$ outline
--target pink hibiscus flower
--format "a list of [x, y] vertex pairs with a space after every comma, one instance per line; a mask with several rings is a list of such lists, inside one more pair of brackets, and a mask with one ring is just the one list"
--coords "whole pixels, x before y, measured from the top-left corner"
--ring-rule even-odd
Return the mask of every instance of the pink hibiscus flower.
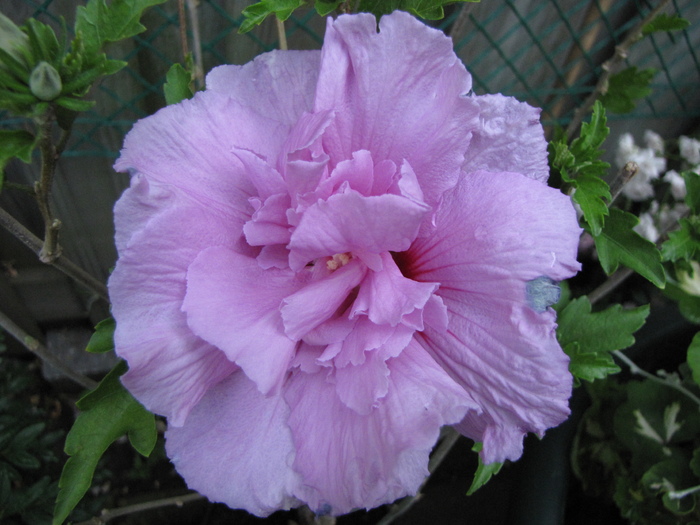
[[109, 283], [116, 325], [115, 348], [131, 367], [122, 382], [148, 409], [168, 417], [167, 452], [189, 486], [214, 500], [261, 515], [306, 503], [313, 509], [335, 514], [373, 507], [415, 492], [427, 474], [428, 456], [442, 425], [453, 425], [466, 436], [482, 442], [484, 462], [519, 458], [525, 433], [541, 433], [567, 418], [571, 381], [567, 359], [556, 342], [553, 282], [569, 278], [580, 268], [575, 258], [580, 229], [570, 199], [546, 185], [548, 173], [546, 145], [536, 109], [504, 96], [472, 96], [470, 78], [445, 35], [398, 11], [380, 20], [365, 14], [329, 19], [322, 51], [277, 51], [262, 55], [248, 65], [216, 67], [207, 77], [207, 90], [135, 124], [115, 168], [131, 173], [131, 185], [115, 206], [116, 237], [119, 259]]

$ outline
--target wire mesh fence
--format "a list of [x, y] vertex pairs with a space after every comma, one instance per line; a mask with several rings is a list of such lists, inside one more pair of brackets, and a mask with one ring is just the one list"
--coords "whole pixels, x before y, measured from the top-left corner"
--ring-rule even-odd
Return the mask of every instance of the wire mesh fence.
[[[451, 6], [448, 16], [437, 25], [452, 36], [456, 51], [472, 74], [475, 93], [499, 93], [511, 95], [543, 109], [543, 123], [550, 128], [566, 125], [574, 108], [593, 90], [602, 65], [629, 32], [657, 3], [640, 0], [596, 0], [585, 2], [577, 0], [483, 0], [477, 4], [469, 3]], [[248, 3], [240, 0], [202, 0], [183, 17], [175, 0], [149, 10], [143, 21], [148, 29], [142, 34], [109, 50], [112, 57], [126, 60], [129, 65], [117, 75], [100, 83], [92, 93], [98, 105], [77, 120], [66, 156], [116, 156], [123, 136], [135, 121], [164, 106], [162, 87], [166, 72], [172, 63], [184, 60], [179, 27], [184, 20], [191, 47], [200, 53], [203, 71], [224, 63], [245, 63], [257, 55], [278, 47], [278, 38], [272, 19], [243, 36], [237, 32], [243, 19], [241, 11]], [[627, 65], [655, 69], [652, 94], [640, 102], [631, 114], [610, 115], [612, 120], [666, 119], [683, 133], [694, 127], [700, 115], [700, 63], [697, 50], [700, 45], [700, 3], [695, 0], [672, 0], [666, 10], [688, 19], [692, 25], [685, 31], [653, 34], [634, 46], [626, 60]], [[62, 16], [71, 28], [74, 4], [52, 0], [9, 0], [6, 14], [20, 22], [28, 15], [60, 28]], [[321, 46], [324, 23], [312, 10], [291, 15], [285, 26], [290, 48], [317, 49]], [[5, 116], [1, 125], [8, 127], [17, 123]]]

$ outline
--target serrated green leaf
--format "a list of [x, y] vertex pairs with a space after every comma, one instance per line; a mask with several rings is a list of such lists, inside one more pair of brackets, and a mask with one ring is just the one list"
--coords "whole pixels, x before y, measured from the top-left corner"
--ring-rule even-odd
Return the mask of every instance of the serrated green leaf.
[[114, 42], [137, 35], [146, 29], [140, 22], [143, 11], [149, 7], [164, 3], [166, 0], [112, 0], [108, 6], [104, 0], [89, 0], [85, 6], [78, 6], [75, 25], [75, 33], [81, 35], [85, 51], [88, 55], [97, 53], [106, 42]]
[[572, 142], [572, 151], [577, 158], [597, 159], [603, 152], [599, 149], [609, 134], [610, 131], [607, 125], [607, 121], [605, 109], [603, 105], [600, 101], [595, 101], [590, 122], [582, 122], [581, 128], [580, 137]]
[[[605, 201], [609, 201], [611, 197], [608, 184], [597, 174], [580, 173], [572, 183], [576, 190], [571, 198], [580, 206], [584, 218], [588, 224], [593, 235], [599, 235], [602, 231], [605, 218], [609, 213], [608, 206]], [[605, 171], [610, 166], [606, 165]]]
[[114, 350], [114, 332], [116, 327], [116, 323], [114, 319], [110, 317], [98, 323], [95, 327], [95, 331], [92, 335], [86, 347], [86, 351], [92, 353], [102, 353]]
[[596, 100], [590, 122], [582, 123], [580, 135], [568, 146], [564, 137], [550, 143], [550, 161], [553, 169], [559, 172], [563, 180], [575, 189], [572, 196], [573, 200], [580, 206], [585, 220], [594, 235], [600, 235], [608, 210], [607, 202], [612, 198], [607, 184], [603, 179], [610, 167], [608, 163], [598, 160], [603, 152], [600, 148], [610, 132], [606, 123], [605, 108]]
[[174, 63], [169, 69], [166, 75], [166, 81], [163, 87], [167, 105], [175, 104], [180, 102], [193, 96], [193, 92], [190, 86], [192, 78], [190, 73], [180, 63]]
[[650, 69], [639, 70], [633, 66], [618, 73], [610, 77], [607, 92], [601, 97], [601, 101], [607, 110], [615, 113], [622, 114], [632, 112], [636, 105], [636, 100], [646, 97], [652, 93], [651, 82], [657, 70]]
[[665, 31], [672, 31], [683, 30], [690, 26], [690, 22], [687, 20], [677, 15], [670, 15], [663, 13], [661, 13], [642, 28], [642, 34], [645, 36], [654, 32]]
[[668, 240], [663, 243], [661, 249], [663, 260], [675, 262], [681, 260], [689, 261], [695, 259], [700, 252], [700, 217], [694, 216], [689, 219], [682, 219], [679, 221], [680, 229], [669, 233]]
[[319, 0], [315, 0], [314, 7], [319, 16], [325, 16], [329, 14], [335, 10], [342, 2], [342, 0], [329, 1]]
[[601, 265], [608, 276], [612, 273], [622, 264], [635, 271], [660, 288], [664, 287], [666, 282], [664, 269], [661, 263], [661, 254], [654, 244], [637, 234], [633, 229], [640, 221], [636, 216], [612, 207], [600, 235], [593, 235]]
[[692, 377], [696, 384], [700, 385], [700, 332], [695, 334], [695, 335], [689, 346], [687, 353], [687, 361], [692, 373]]
[[571, 301], [558, 315], [557, 337], [560, 344], [570, 358], [570, 372], [578, 379], [589, 381], [602, 378], [620, 370], [608, 352], [625, 349], [635, 343], [633, 334], [644, 324], [650, 308], [646, 306], [625, 310], [619, 305], [614, 305], [601, 312], [592, 313], [591, 303], [585, 295]]
[[305, 3], [305, 0], [262, 0], [243, 9], [242, 14], [245, 18], [239, 29], [240, 34], [250, 31], [254, 27], [260, 24], [270, 15], [275, 14], [278, 19], [283, 21], [287, 19], [295, 9], [302, 7]]
[[59, 491], [54, 512], [53, 525], [61, 525], [89, 488], [98, 461], [110, 444], [122, 435], [127, 434], [132, 445], [142, 455], [148, 456], [154, 447], [157, 438], [154, 416], [135, 400], [121, 384], [119, 378], [127, 369], [126, 364], [122, 361], [104, 378], [98, 387], [76, 403], [81, 412], [66, 438], [65, 451], [70, 457], [64, 467], [59, 483]]
[[585, 381], [592, 382], [597, 379], [603, 379], [609, 375], [618, 373], [621, 369], [615, 362], [611, 355], [605, 352], [598, 353], [581, 351], [580, 346], [576, 343], [572, 343], [563, 348], [564, 352], [570, 357], [569, 370], [575, 379], [575, 386], [580, 385], [580, 381]]
[[[479, 463], [470, 487], [467, 492], [467, 496], [470, 496], [489, 481], [491, 477], [498, 474], [504, 464], [496, 462], [489, 464], [483, 464], [479, 456]], [[482, 450], [483, 444], [477, 441], [472, 448], [472, 451], [478, 453]]]

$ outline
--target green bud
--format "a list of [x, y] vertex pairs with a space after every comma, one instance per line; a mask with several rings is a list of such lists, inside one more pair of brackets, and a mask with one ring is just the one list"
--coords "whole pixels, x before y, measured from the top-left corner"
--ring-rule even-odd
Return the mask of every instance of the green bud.
[[29, 84], [31, 92], [38, 98], [45, 101], [51, 101], [60, 95], [62, 88], [62, 84], [60, 76], [57, 70], [49, 63], [43, 61], [38, 63], [30, 75]]
[[690, 295], [700, 296], [700, 265], [695, 261], [689, 261], [692, 268], [692, 274], [691, 274], [684, 270], [679, 270], [677, 273], [680, 288]]
[[0, 47], [18, 61], [24, 63], [24, 58], [21, 49], [29, 47], [29, 39], [27, 35], [18, 28], [10, 19], [0, 12]]

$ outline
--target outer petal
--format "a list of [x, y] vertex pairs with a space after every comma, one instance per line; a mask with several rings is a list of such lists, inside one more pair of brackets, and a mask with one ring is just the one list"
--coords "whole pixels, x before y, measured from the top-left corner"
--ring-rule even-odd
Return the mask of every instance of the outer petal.
[[323, 145], [333, 164], [352, 158], [353, 151], [370, 150], [375, 162], [391, 159], [398, 167], [407, 159], [418, 176], [428, 204], [434, 205], [442, 192], [455, 184], [469, 143], [470, 130], [477, 127], [478, 105], [464, 95], [471, 89], [471, 80], [460, 60], [454, 54], [451, 40], [441, 32], [427, 27], [406, 13], [396, 12], [382, 18], [379, 23], [380, 33], [376, 33], [376, 19], [371, 15], [340, 16], [334, 21], [329, 19], [322, 52], [321, 69], [316, 94], [315, 109], [336, 109], [336, 117], [323, 136]]
[[291, 408], [289, 421], [297, 454], [293, 466], [306, 482], [300, 497], [314, 510], [325, 510], [337, 516], [358, 507], [372, 508], [416, 491], [427, 474], [428, 455], [438, 436], [440, 426], [460, 420], [468, 407], [475, 407], [468, 395], [416, 344], [412, 343], [398, 357], [387, 362], [390, 371], [388, 393], [366, 417], [345, 406], [336, 394], [334, 385], [326, 380], [327, 373], [306, 374], [298, 373], [290, 379], [285, 396]]
[[311, 111], [314, 92], [318, 77], [320, 55], [320, 51], [282, 51], [276, 50], [256, 57], [253, 61], [241, 66], [235, 65], [225, 65], [214, 68], [206, 77], [207, 90], [223, 94], [239, 101], [251, 110], [264, 117], [290, 126], [294, 124], [304, 111]]
[[266, 516], [279, 509], [287, 509], [301, 503], [293, 497], [300, 483], [298, 475], [291, 468], [294, 452], [290, 431], [286, 424], [288, 409], [281, 396], [264, 397], [243, 373], [239, 372], [212, 388], [193, 410], [183, 428], [169, 428], [166, 434], [166, 449], [178, 471], [185, 479], [189, 487], [206, 495], [210, 500], [224, 503], [233, 508], [242, 508], [259, 516]]
[[245, 167], [232, 152], [234, 147], [250, 150], [263, 157], [274, 158], [284, 142], [288, 129], [286, 125], [262, 117], [240, 103], [216, 92], [200, 92], [192, 99], [162, 109], [155, 114], [136, 123], [125, 139], [121, 155], [115, 164], [117, 171], [139, 172], [153, 181], [168, 184], [199, 205], [229, 214], [235, 212], [241, 218], [249, 213], [248, 198], [254, 194], [254, 188], [246, 174]]
[[263, 393], [279, 388], [294, 354], [296, 343], [285, 335], [279, 308], [283, 298], [295, 292], [304, 285], [303, 276], [299, 276], [288, 270], [273, 269], [263, 270], [254, 259], [237, 253], [224, 247], [212, 247], [201, 252], [189, 268], [187, 274], [187, 292], [181, 307], [187, 315], [187, 322], [195, 334], [221, 349], [234, 362], [255, 382]]
[[504, 171], [522, 173], [534, 179], [546, 182], [549, 175], [549, 167], [547, 159], [547, 143], [544, 136], [544, 132], [539, 120], [540, 109], [532, 107], [511, 97], [496, 94], [473, 97], [481, 109], [478, 129], [474, 130], [471, 143], [467, 153], [464, 167], [467, 172], [482, 170], [500, 172]]
[[570, 200], [561, 193], [523, 175], [504, 173], [477, 172], [464, 177], [455, 189], [447, 194], [436, 216], [436, 232], [431, 238], [418, 238], [407, 255], [409, 262], [405, 270], [410, 278], [441, 283], [438, 293], [448, 310], [449, 322], [447, 334], [428, 327], [417, 337], [431, 353], [472, 395], [483, 410], [483, 416], [472, 415], [460, 429], [470, 437], [484, 441], [483, 459], [488, 462], [515, 459], [520, 455], [522, 436], [528, 431], [541, 432], [563, 421], [568, 414], [567, 402], [571, 387], [568, 360], [559, 347], [554, 333], [555, 316], [551, 309], [540, 314], [528, 306], [527, 282], [543, 275], [559, 281], [571, 276], [580, 268], [575, 259], [580, 230]]
[[[163, 201], [165, 210], [149, 221], [142, 220], [141, 228], [130, 236], [128, 243], [122, 242], [119, 259], [109, 281], [109, 288], [113, 315], [117, 322], [115, 337], [116, 353], [128, 361], [130, 368], [122, 379], [125, 385], [148, 409], [168, 417], [172, 425], [181, 425], [191, 409], [207, 389], [237, 369], [223, 353], [198, 338], [187, 328], [185, 316], [180, 310], [185, 293], [187, 267], [200, 251], [210, 244], [235, 244], [235, 223], [227, 224], [217, 215], [198, 208], [186, 208], [172, 195]], [[129, 216], [122, 213], [135, 209], [129, 202], [147, 187], [145, 180], [136, 178], [132, 187], [123, 197], [117, 210], [116, 227], [118, 236], [123, 236], [135, 226]]]

